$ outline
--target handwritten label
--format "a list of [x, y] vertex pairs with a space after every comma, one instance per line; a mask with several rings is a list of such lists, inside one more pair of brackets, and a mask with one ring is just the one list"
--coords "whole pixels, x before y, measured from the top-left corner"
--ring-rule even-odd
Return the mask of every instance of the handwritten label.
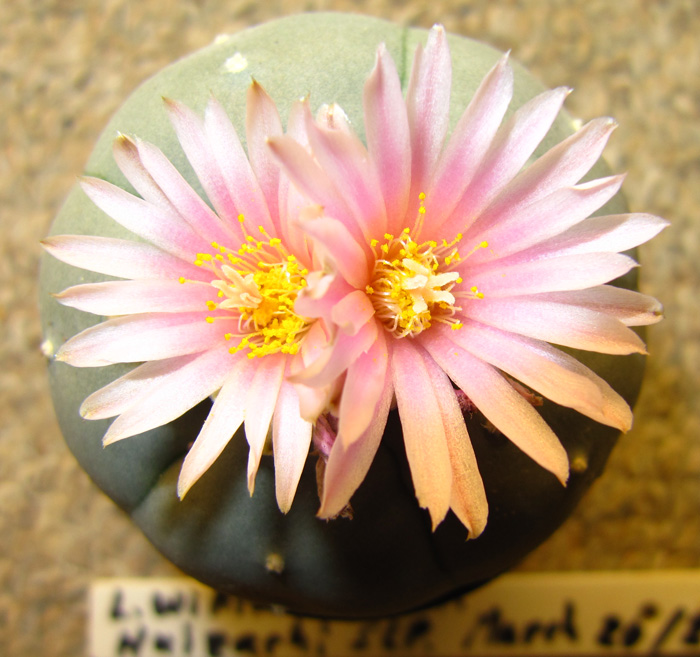
[[89, 656], [96, 657], [347, 657], [366, 655], [380, 657], [432, 657], [624, 655], [700, 655], [700, 570], [683, 571], [590, 572], [586, 573], [515, 573], [502, 576], [485, 587], [439, 607], [391, 619], [362, 622], [328, 621], [294, 617], [262, 609], [232, 597], [223, 595], [187, 578], [157, 579], [104, 579], [95, 581], [90, 591]]

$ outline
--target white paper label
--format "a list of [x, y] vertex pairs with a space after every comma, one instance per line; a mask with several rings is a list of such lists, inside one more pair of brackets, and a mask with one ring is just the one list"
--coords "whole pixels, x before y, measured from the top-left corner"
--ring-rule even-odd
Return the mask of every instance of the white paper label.
[[653, 571], [508, 574], [462, 598], [428, 610], [386, 620], [363, 622], [327, 621], [295, 617], [260, 609], [232, 597], [221, 595], [188, 578], [96, 580], [90, 590], [89, 657], [296, 657], [409, 656], [432, 657], [624, 655], [700, 655], [700, 570], [681, 571]]

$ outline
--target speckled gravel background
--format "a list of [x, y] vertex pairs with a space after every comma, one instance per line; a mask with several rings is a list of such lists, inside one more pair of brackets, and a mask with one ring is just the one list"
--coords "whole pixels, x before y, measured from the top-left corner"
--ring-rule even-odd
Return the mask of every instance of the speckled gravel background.
[[428, 28], [438, 20], [449, 29], [509, 50], [547, 84], [575, 86], [567, 107], [583, 120], [609, 113], [621, 123], [606, 154], [614, 170], [630, 172], [624, 188], [634, 209], [665, 215], [674, 225], [642, 251], [642, 289], [664, 300], [668, 319], [649, 331], [650, 362], [634, 429], [619, 443], [607, 471], [562, 530], [521, 564], [527, 570], [699, 567], [700, 551], [700, 329], [697, 296], [700, 285], [700, 121], [700, 6], [693, 0], [504, 0], [500, 1], [338, 0], [192, 0], [175, 2], [112, 0], [3, 0], [0, 6], [0, 211], [2, 226], [0, 269], [0, 511], [0, 654], [6, 656], [79, 656], [84, 654], [85, 594], [90, 581], [97, 576], [176, 575], [175, 569], [163, 560], [114, 505], [94, 487], [66, 450], [52, 414], [42, 358], [36, 303], [38, 244], [109, 116], [138, 83], [174, 59], [211, 42], [218, 33], [235, 31], [277, 16], [308, 10], [345, 10], [371, 14]]

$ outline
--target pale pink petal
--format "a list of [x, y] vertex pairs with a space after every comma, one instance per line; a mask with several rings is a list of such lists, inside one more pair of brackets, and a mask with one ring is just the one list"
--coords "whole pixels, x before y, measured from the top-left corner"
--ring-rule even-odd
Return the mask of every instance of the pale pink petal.
[[177, 312], [204, 311], [208, 300], [216, 299], [216, 289], [204, 282], [189, 282], [181, 285], [177, 280], [144, 279], [136, 281], [114, 281], [73, 286], [54, 296], [61, 304], [98, 315], [109, 316], [155, 312]]
[[196, 482], [217, 459], [243, 422], [245, 411], [245, 397], [243, 393], [247, 388], [254, 372], [247, 358], [241, 357], [233, 362], [224, 382], [216, 397], [206, 420], [195, 441], [189, 450], [182, 466], [178, 480], [177, 490], [178, 496], [182, 499]]
[[367, 241], [386, 232], [386, 212], [376, 171], [365, 147], [356, 136], [340, 130], [333, 130], [320, 127], [308, 113], [307, 132], [315, 158], [353, 215], [354, 221]]
[[307, 286], [300, 291], [296, 299], [294, 307], [296, 313], [301, 316], [309, 318], [321, 318], [330, 322], [333, 309], [342, 299], [356, 290], [341, 277], [334, 274], [325, 274], [319, 271], [315, 271], [307, 276]]
[[436, 166], [435, 176], [427, 196], [426, 204], [431, 213], [431, 223], [435, 226], [439, 226], [455, 207], [472, 179], [480, 169], [481, 162], [500, 125], [513, 93], [513, 73], [505, 54], [484, 78], [461, 117], [450, 138]]
[[208, 243], [214, 240], [228, 244], [233, 236], [235, 244], [241, 240], [231, 231], [227, 231], [220, 219], [206, 204], [160, 150], [151, 144], [121, 135], [114, 141], [113, 152], [115, 160], [122, 172], [140, 195], [148, 202], [160, 208], [166, 213], [176, 213], [179, 219], [187, 224]]
[[290, 383], [283, 383], [280, 390], [272, 422], [272, 431], [275, 474], [276, 497], [279, 508], [283, 513], [287, 513], [291, 507], [294, 497], [310, 448], [313, 425], [301, 418], [299, 401], [295, 388]]
[[[315, 240], [314, 250], [319, 250], [330, 258], [333, 266], [348, 283], [357, 288], [362, 289], [369, 283], [370, 267], [365, 250], [359, 245], [345, 225], [338, 220], [328, 217], [306, 220], [300, 223], [301, 229]], [[323, 261], [323, 256], [318, 256]]]
[[215, 241], [224, 244], [238, 245], [242, 238], [238, 227], [225, 224], [211, 209], [194, 190], [164, 154], [156, 147], [146, 142], [136, 141], [138, 152], [141, 162], [164, 195], [169, 205], [177, 211], [184, 221], [208, 243]]
[[454, 235], [464, 232], [473, 219], [490, 203], [507, 183], [520, 171], [548, 131], [557, 115], [570, 89], [561, 87], [538, 95], [520, 108], [501, 128], [496, 135], [478, 170], [469, 183], [449, 222], [443, 225], [442, 230], [447, 235]]
[[[316, 116], [316, 124], [330, 130], [339, 131], [349, 136], [354, 135], [354, 132], [351, 127], [349, 118], [343, 109], [335, 102], [330, 104], [323, 104], [319, 109]], [[306, 120], [311, 116], [308, 113]]]
[[309, 148], [309, 143], [306, 129], [307, 123], [307, 115], [311, 112], [308, 95], [292, 103], [287, 124], [287, 135], [304, 148]]
[[338, 393], [335, 387], [331, 386], [318, 387], [313, 388], [303, 385], [296, 385], [297, 393], [299, 401], [299, 407], [300, 417], [310, 422], [314, 423], [318, 420], [319, 416], [325, 413]]
[[183, 356], [144, 363], [87, 397], [83, 402], [80, 408], [80, 415], [86, 419], [95, 420], [113, 417], [122, 413], [142, 399], [147, 392], [153, 389], [179, 369], [198, 358], [201, 354], [190, 354]]
[[76, 235], [59, 235], [47, 237], [42, 241], [42, 245], [52, 256], [70, 265], [103, 274], [128, 279], [151, 278], [166, 278], [177, 279], [181, 276], [190, 279], [200, 279], [205, 272], [195, 266], [192, 261], [187, 262], [146, 243], [104, 237]]
[[152, 204], [170, 210], [170, 203], [165, 195], [148, 171], [141, 160], [135, 140], [123, 134], [119, 134], [113, 143], [113, 156], [117, 165], [129, 182], [143, 199]]
[[349, 366], [343, 386], [339, 409], [338, 439], [347, 446], [358, 440], [367, 429], [376, 413], [376, 409], [383, 391], [388, 368], [389, 351], [384, 332], [379, 331], [375, 342], [367, 352], [360, 355], [354, 363]]
[[267, 139], [272, 136], [281, 135], [283, 131], [279, 114], [273, 101], [258, 82], [253, 80], [247, 94], [246, 117], [246, 135], [247, 147], [250, 164], [266, 200], [272, 222], [275, 224], [278, 235], [280, 230], [279, 211], [279, 183], [280, 177], [279, 166], [272, 156], [267, 146]]
[[82, 188], [90, 199], [109, 216], [134, 234], [145, 239], [163, 250], [186, 260], [193, 259], [197, 253], [210, 246], [174, 213], [155, 206], [105, 181], [94, 178], [83, 178]]
[[623, 355], [633, 353], [646, 353], [644, 344], [637, 334], [618, 320], [604, 313], [577, 306], [548, 302], [527, 297], [519, 298], [491, 298], [468, 300], [463, 303], [463, 313], [465, 317], [508, 331], [568, 347], [605, 353]]
[[202, 120], [193, 110], [181, 103], [165, 98], [166, 109], [179, 141], [206, 194], [217, 214], [232, 231], [239, 231], [238, 215], [245, 210], [237, 208], [231, 196], [225, 180], [213, 154], [211, 145], [205, 132]]
[[277, 236], [277, 230], [271, 219], [264, 195], [256, 178], [235, 129], [221, 104], [212, 97], [205, 108], [204, 123], [204, 130], [230, 196], [239, 213], [245, 216], [246, 224], [257, 232], [257, 227], [261, 226], [273, 237]]
[[526, 454], [542, 467], [551, 472], [564, 484], [568, 479], [569, 470], [568, 457], [557, 437], [535, 409], [491, 366], [453, 344], [447, 349], [432, 343], [426, 345], [431, 356], [492, 424]]
[[291, 377], [292, 382], [316, 387], [330, 384], [339, 376], [362, 354], [369, 350], [376, 340], [378, 332], [383, 329], [377, 325], [377, 321], [371, 320], [364, 325], [355, 335], [349, 335], [341, 331], [337, 333], [335, 340], [303, 371]]
[[290, 364], [294, 366], [292, 374], [296, 373], [306, 367], [311, 363], [318, 359], [328, 345], [331, 338], [331, 335], [327, 328], [325, 322], [313, 322], [305, 336], [300, 348], [301, 362], [295, 358]]
[[305, 148], [290, 137], [286, 136], [268, 138], [268, 145], [273, 154], [293, 183], [314, 203], [323, 207], [326, 215], [341, 221], [353, 234], [358, 241], [363, 239], [361, 232], [357, 226], [353, 214], [325, 172]]
[[[299, 229], [296, 223], [309, 205], [309, 199], [302, 194], [292, 182], [284, 169], [279, 170], [278, 206], [280, 229], [280, 236], [289, 249], [305, 262], [310, 261], [309, 247], [305, 233]], [[311, 111], [308, 107], [308, 97], [294, 102], [291, 108], [286, 133], [302, 147], [308, 147], [308, 138], [306, 134], [306, 114]], [[266, 140], [265, 146], [268, 151], [268, 155], [279, 169], [279, 163]], [[323, 212], [318, 212], [316, 216], [320, 216]]]
[[332, 448], [326, 465], [322, 498], [318, 516], [322, 518], [333, 518], [343, 510], [352, 496], [364, 479], [371, 465], [381, 441], [386, 424], [393, 396], [393, 387], [388, 372], [385, 378], [383, 388], [371, 422], [364, 434], [351, 444], [347, 445], [342, 440], [336, 440]]
[[444, 353], [449, 351], [450, 343], [456, 344], [480, 359], [500, 369], [554, 402], [574, 409], [601, 423], [626, 431], [631, 427], [632, 417], [631, 410], [623, 398], [605, 381], [573, 357], [543, 342], [468, 321], [461, 329], [454, 331], [440, 327], [425, 340], [437, 342]]
[[155, 383], [138, 401], [119, 416], [112, 424], [102, 440], [105, 445], [136, 435], [165, 424], [179, 417], [220, 388], [232, 366], [233, 359], [225, 348], [218, 348], [204, 353]]
[[285, 367], [285, 357], [281, 354], [271, 354], [259, 359], [252, 359], [251, 367], [256, 367], [255, 374], [246, 391], [242, 391], [246, 398], [246, 406], [244, 426], [247, 440], [250, 447], [247, 472], [249, 493], [253, 495], [255, 479], [282, 383]]
[[564, 254], [568, 255], [604, 252], [613, 253], [631, 249], [651, 239], [669, 225], [666, 221], [656, 216], [644, 214], [625, 214], [593, 217], [549, 241], [535, 247], [522, 254], [525, 258]]
[[476, 244], [487, 241], [490, 248], [477, 250], [470, 258], [470, 265], [505, 257], [539, 243], [544, 242], [565, 231], [588, 217], [613, 197], [620, 189], [625, 176], [614, 176], [570, 187], [562, 188], [524, 208], [515, 213], [506, 209], [502, 215], [493, 218], [494, 222], [492, 226], [482, 226], [481, 232], [467, 231], [463, 242]]
[[464, 268], [461, 273], [469, 287], [476, 286], [488, 298], [497, 298], [533, 294], [544, 292], [581, 289], [607, 283], [625, 274], [638, 265], [632, 258], [618, 253], [595, 253], [580, 255], [566, 255], [527, 262], [508, 264], [498, 261], [487, 266], [476, 267], [471, 270]]
[[338, 328], [349, 336], [355, 336], [370, 319], [374, 316], [375, 312], [374, 308], [369, 298], [365, 292], [360, 290], [355, 290], [340, 300], [331, 310], [331, 319]]
[[475, 226], [476, 231], [494, 223], [492, 217], [499, 216], [506, 211], [515, 212], [563, 187], [574, 185], [586, 174], [599, 158], [616, 124], [611, 118], [598, 118], [588, 123], [571, 136], [555, 146], [525, 169], [503, 188], [501, 192], [479, 217]]
[[563, 292], [555, 292], [536, 295], [533, 299], [549, 302], [574, 305], [605, 313], [617, 319], [627, 326], [639, 326], [657, 323], [663, 318], [663, 308], [660, 302], [653, 297], [629, 290], [609, 285], [604, 285], [583, 290]]
[[417, 499], [420, 506], [429, 510], [434, 530], [443, 519], [450, 507], [452, 480], [451, 466], [441, 409], [421, 352], [421, 347], [407, 340], [396, 340], [392, 350], [391, 373], [404, 436], [404, 443]]
[[411, 142], [406, 107], [403, 97], [399, 77], [392, 59], [383, 43], [378, 49], [375, 67], [365, 83], [363, 98], [365, 133], [369, 153], [377, 173], [382, 195], [384, 199], [388, 224], [387, 231], [396, 233], [402, 229], [408, 204], [411, 178]]
[[450, 380], [429, 355], [425, 359], [426, 369], [430, 377], [441, 412], [450, 459], [452, 474], [452, 485], [450, 506], [452, 510], [469, 531], [469, 539], [477, 538], [483, 531], [486, 525], [488, 514], [488, 504], [482, 479], [478, 469], [476, 458], [462, 413]]
[[[325, 385], [313, 388], [302, 384], [295, 384], [299, 400], [301, 417], [315, 423], [320, 415], [328, 411], [332, 404], [332, 400], [336, 399], [340, 394], [340, 389], [342, 385], [342, 379], [337, 379]], [[301, 359], [292, 359], [287, 378], [292, 379], [294, 375], [321, 357], [326, 357], [330, 338], [326, 330], [324, 322], [314, 322], [309, 329], [302, 342], [300, 351]]]
[[279, 236], [290, 252], [295, 254], [300, 261], [306, 263], [311, 263], [312, 259], [308, 239], [304, 231], [300, 229], [298, 221], [309, 209], [309, 202], [292, 183], [285, 172], [281, 172], [280, 177], [278, 206], [280, 214], [279, 218], [280, 226]]
[[[444, 28], [438, 24], [431, 29], [425, 49], [419, 46], [416, 51], [406, 96], [406, 104], [410, 131], [412, 156], [411, 165], [411, 182], [410, 203], [416, 206], [419, 193], [427, 190], [448, 129], [452, 68], [448, 44]], [[409, 217], [414, 214], [409, 205]]]
[[222, 339], [225, 332], [231, 329], [233, 320], [223, 320], [211, 324], [204, 321], [205, 314], [199, 313], [150, 314], [127, 316], [109, 320], [85, 330], [67, 341], [57, 353], [56, 359], [78, 367], [94, 367], [120, 363], [138, 362], [168, 358], [210, 349]]

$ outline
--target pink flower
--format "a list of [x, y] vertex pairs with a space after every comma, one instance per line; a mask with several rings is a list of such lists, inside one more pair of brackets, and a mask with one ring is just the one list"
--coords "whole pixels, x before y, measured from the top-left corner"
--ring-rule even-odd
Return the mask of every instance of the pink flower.
[[[103, 438], [106, 445], [172, 421], [210, 395], [217, 395], [210, 413], [185, 460], [177, 488], [181, 497], [217, 458], [241, 424], [249, 443], [248, 484], [251, 492], [270, 427], [275, 461], [277, 502], [285, 513], [290, 507], [311, 443], [312, 425], [301, 417], [296, 389], [285, 377], [304, 364], [304, 348], [326, 344], [321, 325], [296, 314], [294, 302], [315, 262], [303, 235], [292, 226], [301, 211], [301, 198], [281, 173], [265, 143], [268, 136], [283, 133], [275, 104], [256, 82], [248, 93], [246, 132], [250, 162], [223, 107], [212, 98], [202, 119], [186, 107], [168, 100], [166, 106], [177, 136], [215, 211], [209, 208], [156, 146], [120, 135], [114, 145], [115, 160], [141, 198], [99, 179], [86, 178], [82, 188], [98, 207], [146, 242], [83, 236], [57, 236], [46, 239], [43, 246], [56, 257], [75, 266], [127, 280], [76, 285], [56, 296], [62, 304], [111, 318], [78, 334], [63, 345], [56, 358], [78, 367], [94, 367], [117, 363], [144, 362], [132, 371], [88, 397], [80, 409], [85, 419], [117, 417]], [[304, 102], [295, 103], [288, 130], [304, 141]], [[327, 391], [316, 388], [308, 398], [322, 405]]]
[[382, 45], [363, 93], [366, 146], [353, 134], [340, 108], [329, 108], [316, 122], [305, 108], [310, 152], [285, 135], [271, 138], [269, 144], [290, 179], [318, 208], [301, 223], [325, 269], [313, 275], [325, 286], [311, 285], [297, 297], [295, 308], [304, 317], [324, 319], [334, 335], [320, 357], [292, 379], [300, 386], [325, 386], [344, 380], [337, 407], [328, 425], [337, 426], [337, 436], [329, 452], [319, 516], [338, 515], [365, 476], [379, 444], [394, 398], [401, 418], [407, 455], [419, 504], [428, 509], [435, 527], [451, 508], [474, 537], [486, 526], [487, 500], [459, 403], [468, 400], [500, 431], [540, 465], [566, 484], [570, 466], [563, 446], [527, 398], [522, 383], [555, 402], [626, 432], [633, 420], [627, 403], [599, 376], [549, 343], [610, 354], [645, 353], [644, 344], [629, 327], [659, 321], [662, 309], [655, 299], [606, 284], [637, 265], [622, 252], [652, 238], [667, 222], [642, 213], [588, 218], [619, 191], [623, 176], [579, 182], [600, 156], [615, 125], [609, 118], [595, 119], [531, 164], [527, 162], [550, 127], [570, 90], [561, 87], [535, 97], [502, 122], [512, 96], [513, 76], [505, 55], [488, 73], [447, 141], [451, 64], [445, 33], [439, 25], [431, 31], [426, 48], [417, 49], [405, 101], [394, 63]]

